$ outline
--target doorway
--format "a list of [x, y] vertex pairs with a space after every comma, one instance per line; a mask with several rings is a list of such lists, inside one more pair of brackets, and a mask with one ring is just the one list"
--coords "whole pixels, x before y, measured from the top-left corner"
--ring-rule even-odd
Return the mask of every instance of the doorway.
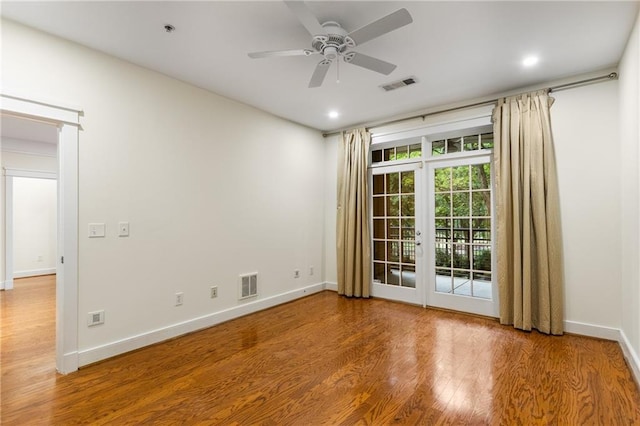
[[[0, 94], [0, 114], [50, 124], [58, 129], [57, 173], [58, 179], [57, 191], [58, 195], [56, 277], [56, 369], [63, 374], [78, 370], [78, 237], [78, 139], [80, 127], [79, 119], [81, 114], [81, 109], [73, 106], [67, 106], [4, 92]], [[6, 249], [6, 237], [5, 239], [3, 266], [5, 270], [5, 282], [7, 279], [6, 272], [9, 261], [10, 251]], [[6, 190], [11, 187], [5, 186], [5, 198], [9, 195]], [[13, 178], [5, 176], [5, 183]], [[5, 226], [8, 218], [5, 211]]]

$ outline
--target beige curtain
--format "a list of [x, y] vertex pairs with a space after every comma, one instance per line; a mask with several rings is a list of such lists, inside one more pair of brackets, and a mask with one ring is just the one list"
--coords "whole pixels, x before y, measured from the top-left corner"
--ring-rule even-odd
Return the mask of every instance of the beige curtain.
[[563, 334], [563, 279], [561, 238], [556, 167], [550, 121], [550, 107], [554, 100], [548, 96], [548, 90], [500, 99], [494, 111], [494, 155], [496, 176], [497, 270], [501, 324], [511, 324], [516, 328], [526, 330], [537, 329], [543, 333]]
[[368, 214], [367, 161], [370, 142], [370, 134], [363, 128], [343, 132], [340, 143], [338, 156], [337, 217], [337, 257], [338, 293], [350, 297], [370, 297], [371, 268], [370, 235]]

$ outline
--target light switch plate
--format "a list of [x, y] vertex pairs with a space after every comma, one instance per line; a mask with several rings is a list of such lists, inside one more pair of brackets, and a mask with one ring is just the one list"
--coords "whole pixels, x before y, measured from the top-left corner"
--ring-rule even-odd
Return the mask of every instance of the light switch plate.
[[89, 223], [88, 228], [88, 234], [89, 238], [104, 238], [105, 236], [105, 224], [103, 223]]
[[118, 226], [119, 232], [118, 230], [119, 234], [117, 234], [121, 237], [128, 237], [129, 235], [129, 223], [127, 222], [119, 222]]

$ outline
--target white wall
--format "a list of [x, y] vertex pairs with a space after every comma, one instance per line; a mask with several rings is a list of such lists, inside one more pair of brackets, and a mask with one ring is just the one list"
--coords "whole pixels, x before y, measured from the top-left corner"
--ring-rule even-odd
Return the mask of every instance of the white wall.
[[[575, 323], [617, 328], [621, 325], [620, 307], [621, 287], [620, 259], [621, 255], [620, 240], [620, 167], [619, 163], [620, 147], [618, 135], [618, 82], [613, 81], [556, 92], [552, 94], [556, 100], [552, 108], [552, 122], [556, 150], [560, 192], [565, 264], [565, 320]], [[332, 137], [325, 140], [326, 164], [325, 208], [326, 244], [326, 278], [328, 282], [335, 282], [335, 233], [337, 137]], [[431, 117], [434, 125], [439, 118]], [[441, 119], [445, 123], [448, 118], [443, 115]], [[457, 113], [458, 120], [463, 117]]]
[[565, 320], [575, 322], [617, 328], [621, 325], [620, 306], [621, 288], [620, 259], [621, 255], [620, 238], [620, 147], [618, 127], [618, 81], [610, 81], [551, 93], [556, 100], [551, 109], [552, 126], [557, 160], [564, 252], [565, 290]]
[[[640, 160], [639, 156], [640, 134], [640, 13], [619, 67], [620, 76], [619, 85], [620, 103], [621, 179], [620, 184], [622, 193], [620, 222], [622, 243], [621, 252], [621, 271], [622, 293], [621, 297], [622, 315], [622, 330], [630, 345], [636, 364], [636, 368], [640, 368], [638, 355], [640, 354], [640, 193]], [[640, 381], [640, 372], [636, 369], [636, 377]]]
[[15, 277], [21, 277], [46, 274], [55, 272], [56, 264], [56, 228], [57, 182], [53, 179], [24, 178], [13, 177], [13, 210], [14, 226], [13, 230], [14, 262], [13, 268]]
[[324, 223], [325, 235], [325, 269], [324, 273], [325, 279], [331, 288], [337, 289], [337, 259], [336, 248], [337, 194], [337, 168], [339, 135], [333, 135], [325, 139], [325, 202], [324, 206], [325, 212], [325, 219]]
[[[83, 109], [79, 145], [79, 348], [82, 353], [239, 306], [237, 298], [238, 273], [259, 271], [260, 300], [276, 296], [322, 282], [323, 237], [324, 143], [320, 133], [115, 58], [4, 20], [2, 27], [3, 88], [34, 97], [78, 105]], [[87, 312], [105, 309], [105, 324], [89, 328], [86, 324]], [[106, 238], [87, 239], [88, 223], [106, 223]], [[130, 237], [118, 239], [115, 228], [120, 221], [130, 222]], [[184, 292], [184, 306], [174, 307], [175, 292]], [[209, 286], [218, 285], [218, 299], [209, 299]], [[301, 278], [293, 279], [294, 268], [302, 271]], [[315, 275], [308, 274], [310, 265], [315, 266]]]

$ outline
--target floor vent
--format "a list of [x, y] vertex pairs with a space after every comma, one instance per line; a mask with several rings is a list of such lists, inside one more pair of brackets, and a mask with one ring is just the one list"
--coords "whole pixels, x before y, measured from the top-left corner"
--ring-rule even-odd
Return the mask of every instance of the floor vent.
[[380, 86], [380, 87], [386, 91], [390, 91], [395, 90], [399, 88], [414, 84], [417, 82], [415, 77], [411, 77], [391, 83]]
[[257, 280], [258, 276], [257, 272], [253, 273], [243, 274], [239, 276], [239, 299], [245, 299], [257, 296]]

